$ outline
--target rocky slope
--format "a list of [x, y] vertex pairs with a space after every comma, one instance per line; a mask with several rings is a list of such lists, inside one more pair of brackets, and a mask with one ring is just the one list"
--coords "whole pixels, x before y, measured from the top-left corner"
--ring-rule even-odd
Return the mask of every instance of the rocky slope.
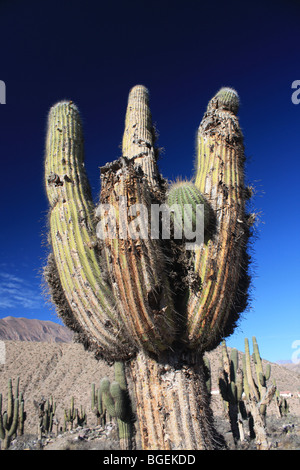
[[[114, 370], [104, 362], [96, 360], [92, 353], [85, 351], [82, 345], [70, 342], [71, 335], [67, 329], [51, 322], [42, 322], [37, 320], [13, 319], [8, 318], [1, 320], [0, 329], [5, 351], [5, 359], [4, 364], [0, 364], [0, 391], [3, 395], [3, 408], [6, 409], [7, 388], [8, 378], [12, 379], [14, 383], [20, 376], [20, 389], [24, 394], [27, 417], [25, 424], [25, 432], [37, 435], [38, 419], [38, 410], [36, 404], [43, 398], [53, 397], [57, 405], [56, 416], [59, 422], [59, 426], [63, 426], [64, 409], [69, 407], [72, 395], [75, 400], [75, 407], [83, 406], [87, 413], [88, 426], [96, 427], [96, 419], [91, 410], [90, 403], [91, 383], [99, 385], [101, 378], [106, 377], [113, 381]], [[275, 379], [280, 391], [289, 391], [295, 396], [288, 398], [291, 415], [300, 417], [300, 401], [297, 394], [300, 389], [300, 376], [297, 372], [283, 367], [277, 364], [272, 364], [271, 380]], [[210, 360], [212, 377], [212, 389], [218, 392], [218, 372], [220, 365], [220, 347], [207, 354]], [[212, 409], [217, 420], [223, 419], [223, 406], [219, 395], [214, 393], [212, 397]], [[6, 340], [5, 334], [10, 338], [14, 335], [23, 341]], [[273, 404], [268, 411], [275, 416], [275, 408]]]

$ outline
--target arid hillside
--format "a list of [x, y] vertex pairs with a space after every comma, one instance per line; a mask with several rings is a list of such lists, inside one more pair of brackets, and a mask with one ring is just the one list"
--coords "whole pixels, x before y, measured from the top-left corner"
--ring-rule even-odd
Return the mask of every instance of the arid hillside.
[[[98, 385], [101, 379], [106, 376], [112, 380], [114, 375], [114, 369], [103, 362], [96, 360], [92, 353], [85, 351], [82, 344], [28, 341], [5, 341], [5, 363], [0, 365], [0, 389], [4, 397], [4, 407], [6, 407], [7, 385], [9, 377], [15, 382], [20, 376], [20, 389], [24, 394], [27, 417], [25, 424], [26, 432], [36, 433], [38, 422], [38, 411], [35, 405], [43, 398], [53, 397], [57, 405], [57, 411], [56, 415], [62, 427], [64, 408], [69, 407], [72, 395], [75, 400], [75, 407], [83, 406], [87, 413], [89, 426], [96, 425], [96, 419], [90, 408], [90, 392], [92, 383]], [[275, 379], [279, 389], [283, 391], [289, 391], [295, 394], [300, 390], [300, 375], [276, 364], [272, 364], [271, 380]], [[208, 354], [211, 363], [212, 381], [213, 390], [217, 390], [218, 371], [220, 364], [220, 349], [218, 348]], [[212, 407], [215, 415], [222, 416], [222, 403], [218, 394], [214, 394], [212, 398]], [[294, 397], [289, 399], [290, 411], [294, 414], [300, 415], [300, 403], [299, 398]], [[272, 405], [269, 411], [272, 412]]]

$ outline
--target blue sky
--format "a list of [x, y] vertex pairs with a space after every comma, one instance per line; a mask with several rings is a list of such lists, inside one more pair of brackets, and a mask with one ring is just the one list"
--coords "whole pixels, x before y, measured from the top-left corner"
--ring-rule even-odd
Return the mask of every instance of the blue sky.
[[0, 38], [1, 44], [0, 79], [6, 83], [6, 105], [0, 105], [1, 202], [0, 261], [0, 319], [9, 315], [57, 321], [53, 308], [46, 304], [41, 292], [41, 270], [47, 255], [46, 241], [48, 205], [43, 185], [43, 164], [47, 114], [51, 105], [64, 98], [72, 99], [80, 109], [84, 124], [86, 164], [95, 199], [99, 192], [99, 166], [119, 157], [128, 92], [138, 82], [150, 88], [152, 114], [160, 135], [158, 144], [165, 149], [160, 164], [161, 173], [170, 179], [192, 176], [195, 153], [195, 135], [208, 101], [221, 86], [233, 86], [241, 97], [240, 122], [244, 133], [247, 159], [247, 180], [257, 189], [252, 208], [261, 215], [256, 229], [257, 239], [253, 245], [253, 283], [251, 310], [246, 312], [237, 330], [228, 341], [229, 345], [244, 351], [244, 338], [256, 335], [262, 356], [270, 360], [291, 359], [293, 352], [292, 343], [300, 339], [299, 267], [300, 263], [299, 238], [300, 106], [292, 103], [292, 81], [300, 79], [299, 26], [300, 7], [296, 1], [234, 1], [205, 3], [197, 0], [103, 2], [54, 0], [36, 1], [2, 0], [0, 4], [1, 24]]

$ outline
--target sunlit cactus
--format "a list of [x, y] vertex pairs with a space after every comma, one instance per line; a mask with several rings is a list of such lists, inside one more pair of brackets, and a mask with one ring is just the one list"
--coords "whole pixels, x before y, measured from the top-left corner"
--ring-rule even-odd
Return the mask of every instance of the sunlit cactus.
[[[58, 313], [65, 323], [77, 333], [77, 337], [99, 357], [112, 361], [126, 361], [133, 384], [142, 449], [218, 449], [222, 444], [213, 427], [203, 359], [204, 352], [213, 348], [233, 330], [241, 312], [246, 308], [249, 282], [247, 244], [250, 233], [245, 207], [247, 194], [244, 184], [244, 155], [243, 138], [236, 115], [238, 108], [238, 94], [224, 88], [211, 100], [198, 130], [196, 173], [189, 194], [192, 199], [200, 194], [212, 214], [213, 228], [196, 249], [188, 249], [183, 240], [164, 239], [159, 225], [154, 237], [149, 225], [153, 208], [167, 205], [168, 185], [157, 168], [158, 151], [155, 145], [156, 134], [152, 123], [148, 90], [140, 84], [130, 91], [126, 115], [121, 158], [101, 167], [101, 187], [100, 204], [95, 211], [84, 167], [82, 124], [77, 107], [72, 102], [64, 101], [53, 106], [49, 112], [45, 165], [45, 184], [50, 206], [49, 220], [51, 252], [45, 274]], [[103, 236], [106, 220], [111, 222], [109, 236]]]
[[18, 376], [15, 388], [15, 393], [13, 393], [12, 381], [10, 378], [8, 382], [7, 405], [7, 409], [2, 412], [2, 394], [0, 394], [0, 429], [1, 449], [6, 451], [9, 447], [12, 439], [18, 432], [21, 436], [24, 431], [24, 422], [26, 418], [26, 414], [24, 410], [24, 402], [23, 395], [19, 393], [19, 378]]
[[243, 368], [244, 372], [244, 388], [247, 404], [253, 419], [254, 429], [256, 437], [256, 445], [258, 450], [269, 450], [271, 446], [266, 431], [266, 411], [276, 392], [276, 386], [274, 385], [267, 386], [267, 381], [270, 377], [271, 369], [270, 364], [267, 364], [266, 373], [264, 373], [257, 342], [255, 337], [252, 338], [253, 346], [253, 358], [255, 373], [253, 371], [248, 338], [245, 338], [245, 352]]
[[[170, 210], [173, 215], [174, 226], [174, 234], [177, 227], [179, 230], [179, 235], [182, 235], [182, 231], [191, 234], [195, 231], [198, 223], [198, 228], [202, 223], [203, 229], [203, 242], [205, 230], [208, 232], [210, 213], [209, 207], [205, 199], [201, 193], [193, 183], [188, 181], [179, 181], [170, 186], [167, 199]], [[197, 212], [198, 207], [200, 210]]]
[[218, 108], [222, 109], [222, 108], [232, 112], [236, 115], [239, 109], [240, 102], [238, 94], [234, 89], [228, 87], [224, 87], [219, 90], [219, 92], [215, 95], [214, 102], [216, 105], [217, 103]]
[[243, 370], [239, 367], [238, 352], [236, 349], [231, 349], [230, 357], [224, 340], [222, 343], [222, 365], [219, 371], [219, 388], [224, 407], [225, 413], [230, 422], [232, 432], [235, 443], [239, 440], [244, 441], [243, 416], [247, 417], [242, 398], [243, 390]]

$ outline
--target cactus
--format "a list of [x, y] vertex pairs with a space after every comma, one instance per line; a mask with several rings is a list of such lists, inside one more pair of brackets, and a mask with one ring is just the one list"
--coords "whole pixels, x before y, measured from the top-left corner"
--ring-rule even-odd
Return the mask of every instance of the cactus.
[[[263, 367], [262, 362], [259, 351], [259, 349], [257, 341], [255, 337], [252, 338], [253, 346], [253, 354], [252, 356], [254, 361], [255, 367], [258, 386], [260, 395], [264, 394], [266, 392], [267, 382], [269, 380], [271, 373], [271, 365], [268, 363], [266, 366], [266, 372], [263, 371]], [[265, 414], [265, 410], [263, 411], [262, 409], [262, 414]]]
[[108, 379], [102, 379], [101, 384], [101, 388], [103, 400], [103, 404], [108, 413], [110, 417], [117, 418], [118, 430], [119, 434], [120, 446], [123, 450], [127, 449], [131, 449], [131, 443], [132, 435], [130, 418], [131, 420], [130, 410], [128, 406], [127, 398], [119, 383], [114, 380], [111, 384]]
[[275, 387], [271, 385], [270, 390], [267, 386], [267, 381], [269, 380], [271, 373], [271, 365], [269, 364], [266, 365], [266, 372], [264, 372], [262, 362], [260, 355], [257, 341], [255, 337], [252, 338], [253, 346], [253, 359], [256, 376], [256, 381], [254, 380], [251, 368], [250, 357], [249, 343], [247, 337], [245, 340], [246, 367], [245, 370], [245, 383], [247, 380], [246, 390], [248, 391], [247, 396], [249, 397], [253, 396], [259, 404], [259, 411], [264, 420], [266, 415], [266, 410], [269, 400], [265, 400], [265, 397], [269, 395], [271, 389], [272, 393], [270, 399], [271, 400], [275, 392]]
[[102, 400], [100, 388], [99, 389], [95, 389], [95, 385], [93, 382], [92, 386], [91, 395], [91, 408], [97, 419], [97, 425], [104, 425], [105, 423], [105, 410], [103, 410]]
[[76, 425], [81, 427], [86, 424], [87, 418], [86, 413], [81, 405], [80, 410], [76, 408], [75, 407], [74, 397], [72, 395], [71, 400], [70, 408], [64, 410], [64, 433], [68, 430], [72, 430], [73, 428], [74, 422], [76, 419]]
[[51, 433], [53, 428], [54, 421], [54, 417], [56, 410], [56, 404], [51, 395], [50, 399], [42, 398], [39, 403], [35, 402], [34, 403], [39, 412], [39, 418], [38, 435], [40, 440], [42, 439], [43, 435], [47, 435]]
[[274, 385], [276, 389], [275, 394], [275, 403], [278, 416], [279, 417], [287, 416], [289, 412], [289, 406], [287, 401], [286, 398], [282, 397], [276, 385], [276, 382], [274, 378], [273, 382], [273, 386]]
[[[202, 196], [210, 207], [214, 217], [214, 230], [194, 251], [188, 250], [183, 242], [158, 236], [150, 236], [146, 222], [153, 207], [166, 205], [168, 185], [157, 169], [158, 150], [155, 145], [156, 136], [150, 112], [148, 90], [141, 84], [130, 90], [120, 159], [101, 167], [101, 189], [100, 204], [95, 212], [84, 166], [83, 133], [79, 111], [72, 101], [63, 101], [53, 106], [49, 112], [45, 164], [45, 184], [50, 206], [49, 222], [51, 251], [45, 273], [51, 297], [63, 322], [77, 333], [77, 338], [98, 357], [111, 361], [128, 361], [134, 391], [137, 415], [143, 449], [217, 449], [222, 443], [213, 426], [205, 375], [204, 352], [216, 347], [222, 339], [232, 333], [240, 314], [246, 307], [249, 281], [247, 245], [250, 233], [245, 206], [248, 194], [244, 185], [244, 155], [243, 138], [236, 115], [238, 98], [235, 92], [220, 92], [211, 99], [198, 131], [196, 173], [192, 192]], [[108, 212], [116, 216], [109, 236], [104, 236]], [[146, 216], [133, 218], [139, 213]]]
[[12, 386], [12, 381], [13, 380], [9, 379], [8, 384], [7, 411], [2, 412], [2, 394], [0, 394], [0, 437], [2, 441], [2, 449], [7, 450], [14, 435], [16, 435], [18, 431], [22, 435], [24, 427], [24, 422], [26, 418], [26, 414], [24, 411], [24, 403], [23, 396], [19, 394], [19, 376], [17, 380], [15, 392], [14, 396]]
[[56, 404], [53, 400], [53, 397], [50, 397], [47, 401], [45, 405], [45, 413], [43, 419], [43, 428], [44, 432], [48, 433], [52, 432], [53, 422], [54, 417], [56, 409]]
[[19, 396], [19, 408], [18, 425], [17, 434], [19, 435], [23, 435], [24, 433], [24, 425], [27, 415], [24, 409], [25, 402], [24, 401], [23, 395], [22, 392]]
[[[188, 233], [192, 233], [195, 229], [197, 223], [203, 223], [203, 236], [204, 234], [205, 228], [207, 233], [209, 221], [209, 207], [202, 194], [192, 182], [186, 181], [182, 181], [173, 184], [169, 190], [167, 201], [170, 208], [173, 208], [173, 216], [175, 228], [179, 229], [181, 236], [182, 228]], [[198, 205], [203, 205], [203, 211], [200, 211], [197, 215], [196, 209]]]
[[270, 377], [271, 370], [268, 366], [265, 374], [264, 372], [257, 342], [255, 337], [252, 338], [254, 351], [253, 356], [253, 360], [255, 368], [256, 382], [255, 380], [251, 365], [251, 358], [248, 338], [245, 338], [244, 380], [244, 388], [249, 409], [253, 419], [257, 449], [262, 450], [266, 450], [270, 449], [270, 444], [267, 437], [266, 426], [266, 410], [272, 399], [276, 391], [275, 385], [267, 386], [266, 382]]
[[77, 414], [77, 410], [75, 409], [74, 402], [74, 398], [72, 395], [71, 399], [71, 403], [70, 408], [64, 410], [64, 431], [66, 432], [68, 429], [71, 430], [73, 429], [73, 424], [76, 418]]
[[219, 371], [219, 386], [220, 392], [223, 402], [226, 415], [229, 419], [233, 436], [235, 442], [245, 440], [243, 425], [243, 418], [245, 418], [245, 410], [242, 398], [243, 390], [243, 371], [239, 368], [238, 361], [238, 352], [236, 349], [232, 349], [230, 356], [230, 360], [225, 341], [222, 341], [222, 366]]
[[212, 383], [211, 374], [211, 367], [209, 359], [206, 355], [203, 359], [204, 363], [205, 372], [206, 386], [207, 390], [209, 394], [210, 396], [211, 394]]
[[81, 404], [80, 409], [81, 410], [76, 409], [76, 421], [77, 427], [82, 427], [87, 424], [87, 415]]
[[98, 424], [105, 424], [105, 422], [111, 418], [116, 418], [117, 422], [121, 449], [132, 450], [132, 439], [133, 435], [132, 424], [132, 416], [131, 405], [128, 392], [124, 362], [115, 362], [114, 366], [115, 374], [115, 379], [111, 384], [108, 378], [103, 378], [100, 383], [100, 387], [96, 392], [94, 384], [92, 384], [92, 409], [96, 415]]

